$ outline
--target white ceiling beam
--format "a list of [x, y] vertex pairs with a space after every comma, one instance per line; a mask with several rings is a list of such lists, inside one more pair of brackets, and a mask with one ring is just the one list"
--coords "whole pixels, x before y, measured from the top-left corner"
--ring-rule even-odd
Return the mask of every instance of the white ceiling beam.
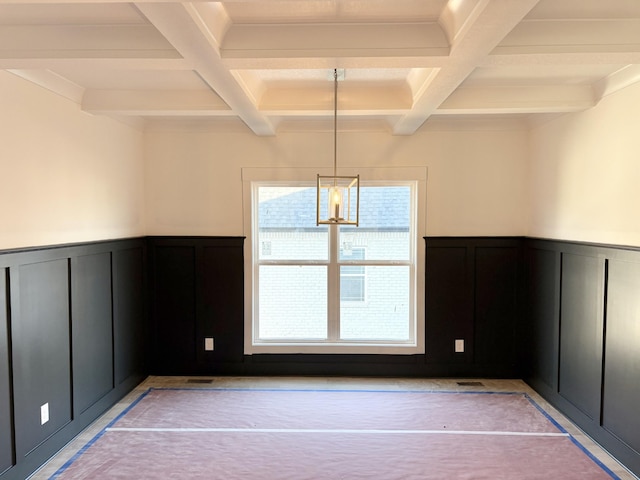
[[461, 87], [451, 94], [438, 108], [434, 113], [441, 114], [476, 114], [562, 112], [572, 112], [584, 110], [595, 106], [596, 100], [593, 89], [587, 85], [546, 85], [542, 86], [511, 86], [489, 87]]
[[125, 116], [138, 115], [150, 116], [154, 115], [191, 116], [227, 116], [234, 115], [226, 104], [215, 93], [205, 90], [198, 91], [182, 90], [92, 90], [86, 90], [82, 100], [82, 109], [90, 113], [112, 115], [116, 114]]
[[413, 68], [407, 78], [407, 82], [412, 92], [412, 97], [414, 102], [418, 99], [422, 98], [425, 94], [427, 89], [431, 83], [436, 77], [439, 72], [439, 68]]
[[404, 55], [392, 56], [374, 56], [375, 52], [369, 51], [369, 56], [347, 56], [341, 51], [338, 57], [334, 51], [328, 56], [313, 55], [321, 52], [298, 52], [298, 56], [250, 57], [245, 58], [235, 57], [227, 57], [223, 58], [224, 65], [231, 70], [257, 70], [280, 69], [304, 69], [327, 70], [335, 68], [354, 69], [406, 68], [436, 68], [441, 67], [448, 63], [448, 57], [444, 55], [430, 55], [414, 56], [405, 50]]
[[[112, 3], [116, 4], [121, 3], [131, 3], [131, 0], [54, 0], [0, 0], [0, 4], [23, 4], [27, 3], [32, 4], [57, 4], [61, 3], [72, 4], [84, 4], [107, 3]], [[175, 3], [177, 0], [139, 0], [135, 3]], [[206, 3], [212, 0], [189, 0], [190, 3]], [[237, 0], [230, 0], [233, 1], [239, 1]], [[239, 0], [244, 1], [246, 0]]]
[[80, 103], [85, 91], [84, 88], [49, 70], [33, 70], [9, 69], [10, 72], [16, 75], [53, 92], [76, 103]]
[[221, 2], [208, 2], [199, 4], [195, 3], [191, 5], [192, 9], [195, 10], [202, 21], [206, 26], [207, 31], [213, 38], [212, 45], [219, 53], [219, 46], [222, 44], [223, 40], [232, 24], [232, 22], [225, 8]]
[[493, 53], [480, 61], [478, 67], [485, 67], [520, 66], [526, 67], [530, 66], [569, 65], [617, 65], [640, 64], [640, 51], [634, 52], [582, 52], [560, 53], [541, 53], [497, 54]]
[[450, 44], [454, 45], [458, 43], [460, 38], [463, 38], [468, 29], [472, 27], [476, 17], [484, 8], [488, 0], [483, 0], [480, 2], [477, 0], [449, 0], [442, 11], [438, 20], [446, 33]]
[[[411, 109], [412, 101], [411, 93], [407, 86], [376, 86], [348, 85], [340, 85], [338, 97], [338, 112], [339, 116], [364, 115], [402, 115]], [[327, 116], [332, 115], [334, 106], [333, 89], [308, 87], [292, 88], [283, 88], [273, 87], [266, 90], [260, 102], [260, 108], [263, 113], [270, 115], [291, 116], [297, 113], [306, 116]]]
[[614, 93], [626, 87], [640, 82], [640, 64], [636, 64], [634, 65], [628, 65], [605, 78], [602, 79], [594, 84], [594, 91], [598, 99]]
[[463, 36], [459, 37], [457, 43], [451, 46], [450, 63], [442, 67], [435, 78], [428, 78], [429, 86], [423, 90], [423, 94], [415, 100], [412, 111], [395, 124], [393, 128], [394, 133], [400, 135], [409, 135], [414, 133], [427, 119], [466, 78], [476, 67], [479, 59], [489, 54], [526, 14], [537, 4], [539, 0], [491, 0], [478, 3], [477, 10], [469, 14], [473, 19], [473, 23], [466, 28]]
[[257, 135], [275, 135], [275, 128], [251, 101], [233, 76], [222, 62], [219, 53], [219, 46], [213, 33], [200, 15], [197, 9], [191, 4], [136, 3], [137, 7], [169, 41], [183, 57], [189, 61], [200, 76]]
[[174, 48], [157, 31], [152, 25], [0, 25], [0, 58], [76, 58], [81, 57], [124, 58], [176, 58], [178, 55]]
[[0, 69], [19, 69], [26, 70], [66, 68], [71, 67], [80, 69], [121, 71], [130, 70], [150, 70], [155, 71], [178, 70], [193, 70], [192, 65], [184, 59], [180, 58], [48, 58], [44, 57], [40, 58], [11, 58], [3, 57], [0, 51]]
[[564, 20], [555, 19], [551, 21], [535, 20], [526, 20], [517, 25], [494, 50], [494, 54], [567, 53], [576, 53], [580, 52], [595, 53], [624, 52], [640, 52], [640, 19], [631, 18], [629, 19]]
[[[333, 132], [334, 128], [333, 120], [316, 116], [292, 118], [284, 117], [278, 119], [278, 132], [298, 132], [300, 131]], [[337, 132], [369, 132], [378, 131], [386, 133], [391, 133], [389, 127], [389, 119], [385, 117], [378, 117], [368, 116], [355, 118], [351, 117], [338, 119], [337, 128]]]
[[445, 56], [449, 54], [449, 43], [443, 30], [436, 22], [431, 23], [347, 24], [338, 23], [300, 24], [252, 25], [248, 24], [232, 25], [225, 36], [222, 46], [222, 57], [226, 60], [248, 58], [252, 59], [267, 58], [319, 58], [366, 57], [383, 58], [398, 56], [404, 57]]

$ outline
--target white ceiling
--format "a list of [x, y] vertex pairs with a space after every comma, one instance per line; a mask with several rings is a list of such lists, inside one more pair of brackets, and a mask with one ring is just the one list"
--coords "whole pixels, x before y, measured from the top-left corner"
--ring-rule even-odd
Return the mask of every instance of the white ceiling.
[[84, 111], [143, 124], [172, 121], [243, 123], [258, 135], [273, 135], [279, 130], [331, 124], [333, 112], [333, 68], [346, 69], [338, 90], [338, 113], [341, 124], [361, 128], [383, 128], [397, 135], [411, 135], [425, 123], [443, 116], [450, 120], [491, 117], [528, 120], [592, 108], [603, 96], [640, 80], [640, 0], [283, 0], [173, 1], [65, 0], [0, 0], [0, 67], [54, 91], [78, 103]]

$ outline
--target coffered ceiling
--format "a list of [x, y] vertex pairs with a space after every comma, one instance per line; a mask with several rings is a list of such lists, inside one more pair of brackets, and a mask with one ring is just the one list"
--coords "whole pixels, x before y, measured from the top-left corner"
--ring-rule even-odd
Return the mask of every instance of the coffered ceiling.
[[342, 128], [383, 128], [397, 135], [410, 135], [432, 119], [498, 118], [532, 119], [588, 109], [596, 105], [603, 96], [640, 80], [640, 0], [240, 0], [187, 2], [164, 0], [129, 2], [114, 0], [0, 0], [0, 67], [77, 102], [82, 110], [145, 125], [154, 122], [200, 122], [218, 124], [243, 124], [258, 135], [273, 135], [281, 129], [312, 128], [328, 124], [333, 115], [333, 68], [344, 69], [344, 79], [338, 83], [338, 112]]

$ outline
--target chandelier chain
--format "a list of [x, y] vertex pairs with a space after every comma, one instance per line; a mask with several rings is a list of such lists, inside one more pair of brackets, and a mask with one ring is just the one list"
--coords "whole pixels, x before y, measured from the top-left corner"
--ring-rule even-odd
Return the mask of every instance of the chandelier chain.
[[334, 69], [334, 177], [337, 176], [337, 96], [338, 76], [337, 69]]

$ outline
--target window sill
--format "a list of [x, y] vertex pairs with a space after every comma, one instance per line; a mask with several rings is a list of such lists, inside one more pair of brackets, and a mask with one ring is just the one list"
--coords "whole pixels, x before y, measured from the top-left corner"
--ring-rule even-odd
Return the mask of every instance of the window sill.
[[374, 354], [397, 355], [410, 355], [421, 354], [425, 353], [424, 346], [413, 343], [376, 344], [360, 342], [356, 343], [351, 342], [329, 343], [313, 343], [287, 344], [271, 342], [262, 342], [253, 344], [245, 348], [245, 355], [269, 353], [278, 354]]

